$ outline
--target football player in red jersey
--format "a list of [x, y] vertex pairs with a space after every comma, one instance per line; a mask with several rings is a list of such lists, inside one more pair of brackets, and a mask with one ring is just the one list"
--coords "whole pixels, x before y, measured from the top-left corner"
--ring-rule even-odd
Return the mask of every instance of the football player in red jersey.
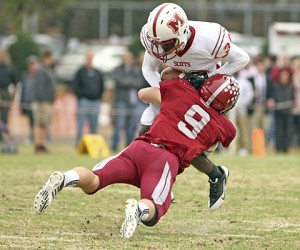
[[[140, 188], [140, 200], [128, 199], [125, 206], [125, 219], [121, 228], [122, 237], [131, 238], [140, 222], [148, 226], [154, 226], [167, 211], [171, 202], [171, 191], [177, 175], [182, 172], [188, 167], [192, 159], [218, 142], [227, 148], [235, 136], [236, 131], [233, 125], [223, 114], [233, 107], [239, 95], [239, 90], [237, 82], [229, 76], [220, 74], [208, 79], [199, 92], [190, 82], [183, 78], [173, 78], [162, 82], [160, 89], [156, 88], [145, 90], [162, 102], [160, 113], [147, 133], [139, 137], [117, 155], [105, 159], [94, 166], [92, 170], [82, 167], [78, 167], [63, 173], [57, 171], [51, 174], [44, 186], [35, 197], [34, 206], [37, 213], [42, 213], [53, 201], [58, 192], [65, 187], [72, 186], [78, 187], [88, 194], [93, 194], [109, 185], [116, 183], [123, 183], [132, 185]], [[225, 195], [225, 189], [223, 195], [216, 203], [222, 203]], [[225, 177], [223, 183], [227, 182]], [[174, 75], [178, 76], [180, 72]]]
[[[142, 71], [145, 78], [152, 87], [159, 87], [160, 80], [160, 76], [158, 72], [159, 66], [163, 63], [168, 66], [187, 73], [196, 73], [202, 77], [203, 81], [209, 76], [216, 74], [224, 74], [231, 75], [245, 67], [248, 63], [250, 59], [247, 53], [232, 42], [229, 33], [224, 27], [217, 23], [188, 20], [186, 13], [181, 7], [173, 3], [164, 3], [151, 10], [146, 24], [142, 27], [140, 35], [141, 42], [146, 50], [142, 67]], [[224, 173], [207, 158], [208, 152], [202, 154], [194, 158], [191, 164], [202, 172], [208, 175], [210, 186], [210, 192], [209, 197], [214, 197], [216, 194], [214, 185], [217, 179], [220, 179]], [[149, 106], [144, 112], [141, 118], [141, 127], [138, 135], [144, 134], [149, 129], [160, 109], [160, 104], [154, 104], [150, 102]], [[213, 210], [218, 209], [212, 202], [208, 209]], [[217, 193], [222, 193], [220, 189]]]

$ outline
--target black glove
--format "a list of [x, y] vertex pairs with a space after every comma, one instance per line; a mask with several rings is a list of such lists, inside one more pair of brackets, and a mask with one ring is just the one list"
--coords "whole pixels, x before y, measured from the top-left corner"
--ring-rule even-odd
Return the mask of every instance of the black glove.
[[202, 85], [208, 77], [209, 76], [205, 73], [201, 72], [202, 73], [186, 73], [184, 78], [190, 82], [195, 88], [198, 91], [201, 87]]

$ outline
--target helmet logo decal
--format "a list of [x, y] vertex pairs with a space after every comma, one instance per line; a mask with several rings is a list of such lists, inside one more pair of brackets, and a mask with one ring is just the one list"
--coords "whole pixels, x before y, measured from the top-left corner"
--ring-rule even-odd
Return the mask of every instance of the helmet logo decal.
[[179, 25], [182, 26], [184, 25], [184, 20], [183, 18], [178, 15], [180, 14], [175, 13], [174, 18], [175, 19], [171, 19], [167, 24], [168, 27], [171, 28], [174, 34], [177, 34], [180, 27], [179, 26]]

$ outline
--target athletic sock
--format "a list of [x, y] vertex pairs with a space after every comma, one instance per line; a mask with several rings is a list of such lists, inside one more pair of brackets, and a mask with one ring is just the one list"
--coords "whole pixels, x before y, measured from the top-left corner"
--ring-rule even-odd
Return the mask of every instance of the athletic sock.
[[210, 179], [213, 180], [216, 178], [220, 178], [223, 174], [219, 167], [215, 165], [213, 165], [213, 170], [209, 173], [207, 174]]
[[141, 202], [139, 202], [138, 205], [141, 215], [141, 221], [144, 221], [148, 219], [149, 217], [149, 213], [150, 209], [149, 208], [145, 203]]
[[79, 177], [78, 173], [74, 170], [70, 170], [64, 173], [65, 180], [64, 178], [64, 187], [68, 187], [69, 186], [73, 187], [77, 185], [79, 182]]

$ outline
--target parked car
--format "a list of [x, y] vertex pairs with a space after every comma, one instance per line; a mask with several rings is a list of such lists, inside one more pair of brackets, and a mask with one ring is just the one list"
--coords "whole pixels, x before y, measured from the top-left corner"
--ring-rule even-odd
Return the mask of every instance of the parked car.
[[85, 60], [85, 55], [87, 51], [92, 51], [96, 52], [102, 49], [102, 46], [98, 44], [97, 45], [93, 44], [91, 45], [82, 43], [77, 46], [71, 50], [69, 50], [64, 54], [62, 55], [60, 59], [57, 63], [55, 67], [55, 74], [59, 82], [67, 83], [71, 82], [77, 70], [84, 64]]
[[60, 82], [69, 84], [72, 80], [76, 71], [78, 70], [80, 66], [84, 64], [85, 58], [85, 54], [83, 53], [75, 53], [73, 54], [66, 54], [62, 56], [58, 62], [55, 67], [55, 74], [58, 81]]
[[59, 82], [69, 83], [71, 82], [77, 70], [84, 64], [85, 60], [85, 53], [90, 50], [95, 52], [93, 63], [94, 67], [98, 69], [107, 74], [113, 71], [114, 68], [121, 64], [122, 60], [122, 56], [127, 50], [126, 46], [114, 45], [105, 46], [97, 45], [89, 45], [83, 44], [72, 50], [62, 56], [59, 61], [55, 68], [55, 73], [57, 78]]
[[108, 46], [104, 46], [103, 49], [95, 53], [93, 64], [95, 67], [102, 71], [106, 73], [110, 73], [111, 72], [118, 66], [122, 63], [122, 55], [127, 51], [127, 47], [126, 46], [118, 45], [110, 45]]

